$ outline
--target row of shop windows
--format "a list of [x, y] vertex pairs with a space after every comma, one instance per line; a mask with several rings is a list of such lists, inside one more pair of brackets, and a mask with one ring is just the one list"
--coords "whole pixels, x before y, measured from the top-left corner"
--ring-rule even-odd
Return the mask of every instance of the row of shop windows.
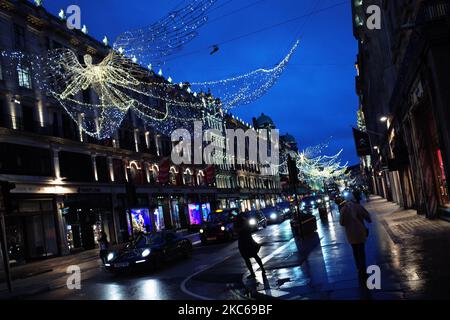
[[[13, 199], [13, 211], [6, 216], [6, 225], [7, 241], [11, 263], [20, 264], [32, 260], [41, 259], [61, 254], [59, 243], [67, 245], [68, 251], [87, 250], [96, 248], [101, 231], [105, 232], [111, 242], [118, 242], [127, 241], [132, 233], [159, 231], [165, 229], [177, 229], [189, 227], [194, 228], [205, 222], [212, 208], [211, 202], [190, 202], [184, 206], [185, 199], [178, 197], [158, 197], [156, 207], [150, 208], [148, 202], [144, 197], [140, 197], [139, 205], [141, 208], [126, 209], [125, 194], [119, 197], [121, 204], [116, 208], [119, 215], [118, 225], [115, 225], [112, 212], [111, 195], [77, 195], [64, 198], [64, 209], [60, 207], [63, 227], [65, 234], [58, 235], [58, 225], [54, 199], [29, 199], [19, 198]], [[120, 238], [116, 238], [116, 227]]]
[[[206, 221], [215, 204], [207, 197], [197, 200], [180, 196], [160, 196], [155, 199], [156, 206], [149, 207], [148, 198], [143, 195], [139, 197], [138, 208], [127, 209], [125, 205], [126, 201], [125, 195], [119, 195], [119, 205], [116, 209], [119, 214], [119, 221], [114, 222], [111, 195], [78, 195], [66, 196], [64, 200], [64, 207], [57, 209], [53, 198], [43, 198], [29, 199], [18, 196], [13, 199], [13, 211], [5, 217], [7, 240], [11, 264], [19, 264], [32, 260], [47, 258], [61, 254], [62, 246], [67, 244], [68, 251], [86, 250], [96, 248], [101, 231], [105, 231], [111, 243], [127, 241], [133, 233], [159, 231], [164, 229], [199, 228], [202, 223]], [[219, 207], [239, 208], [243, 211], [262, 209], [276, 204], [277, 199], [269, 199], [243, 200], [232, 199], [220, 201]], [[62, 224], [65, 234], [58, 234], [59, 224], [57, 219], [56, 210], [61, 210]], [[117, 229], [119, 238], [115, 238]]]

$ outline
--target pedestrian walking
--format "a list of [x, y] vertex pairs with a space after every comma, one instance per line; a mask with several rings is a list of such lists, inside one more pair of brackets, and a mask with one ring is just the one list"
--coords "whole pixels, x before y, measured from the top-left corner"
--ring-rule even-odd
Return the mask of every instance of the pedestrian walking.
[[361, 194], [361, 190], [359, 188], [355, 188], [353, 191], [353, 196], [355, 200], [358, 204], [361, 202], [362, 198]]
[[368, 211], [363, 206], [356, 202], [352, 195], [350, 193], [346, 201], [342, 205], [340, 209], [340, 224], [345, 228], [347, 240], [352, 247], [356, 266], [357, 267], [360, 280], [364, 280], [367, 278], [366, 267], [366, 261], [365, 244], [367, 240], [369, 232], [363, 221], [370, 223], [372, 222]]
[[100, 257], [103, 263], [105, 264], [107, 261], [107, 257], [109, 245], [108, 239], [106, 234], [103, 230], [101, 233], [101, 235], [98, 241], [100, 250]]
[[256, 277], [251, 263], [250, 258], [254, 258], [260, 267], [260, 268], [264, 276], [265, 270], [261, 258], [257, 255], [260, 249], [260, 245], [253, 239], [252, 235], [252, 231], [248, 221], [241, 213], [237, 218], [235, 226], [238, 234], [238, 246], [240, 253], [242, 257], [245, 261], [246, 265], [250, 272], [250, 274], [246, 279], [253, 279]]

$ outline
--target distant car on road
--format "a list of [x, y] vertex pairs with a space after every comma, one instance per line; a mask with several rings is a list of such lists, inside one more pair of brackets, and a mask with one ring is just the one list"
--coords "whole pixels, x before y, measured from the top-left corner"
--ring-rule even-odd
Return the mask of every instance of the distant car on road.
[[199, 231], [202, 244], [205, 245], [212, 241], [228, 241], [234, 239], [237, 235], [234, 229], [234, 223], [236, 220], [236, 218], [240, 213], [238, 209], [234, 208], [235, 209], [221, 209], [217, 210], [209, 215], [206, 222]]
[[283, 202], [276, 205], [276, 206], [278, 209], [283, 211], [285, 218], [285, 219], [289, 219], [292, 217], [292, 213], [295, 212], [295, 207], [293, 203], [289, 202]]
[[286, 217], [285, 210], [278, 207], [272, 207], [270, 208], [266, 208], [262, 210], [266, 218], [268, 224], [272, 224], [281, 223], [285, 221]]
[[247, 212], [244, 214], [253, 232], [263, 228], [266, 228], [268, 223], [266, 218], [264, 214], [261, 210], [252, 210], [254, 211]]
[[[311, 213], [313, 210], [318, 208], [322, 199], [321, 201], [320, 197], [314, 196], [309, 196], [303, 198], [300, 203], [300, 208], [305, 211]], [[320, 203], [319, 201], [320, 199]]]
[[192, 250], [192, 244], [189, 239], [179, 236], [174, 232], [164, 231], [152, 234], [141, 234], [133, 241], [129, 243], [123, 248], [116, 250], [111, 250], [107, 255], [106, 263], [104, 265], [106, 270], [115, 272], [127, 270], [135, 268], [152, 268], [156, 269], [161, 266], [164, 262], [173, 260], [182, 257], [187, 258], [191, 256]]

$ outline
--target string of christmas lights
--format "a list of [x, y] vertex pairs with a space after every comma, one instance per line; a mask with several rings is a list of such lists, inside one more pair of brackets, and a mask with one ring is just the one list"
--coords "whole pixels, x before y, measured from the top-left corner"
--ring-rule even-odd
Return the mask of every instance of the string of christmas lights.
[[288, 174], [287, 162], [288, 156], [295, 162], [298, 172], [298, 178], [315, 190], [321, 189], [325, 183], [338, 181], [349, 180], [349, 177], [347, 173], [348, 163], [341, 164], [340, 157], [342, 155], [343, 149], [333, 156], [321, 155], [328, 146], [328, 142], [309, 147], [300, 152], [296, 152], [288, 150], [280, 154], [280, 170], [281, 174]]
[[[75, 53], [68, 49], [58, 49], [49, 51], [46, 57], [18, 52], [2, 52], [2, 56], [10, 58], [11, 65], [21, 66], [25, 64], [31, 66], [34, 82], [59, 102], [81, 129], [89, 135], [98, 139], [109, 138], [121, 124], [127, 112], [131, 109], [147, 124], [161, 129], [165, 132], [185, 126], [188, 121], [202, 120], [206, 113], [222, 113], [224, 109], [249, 103], [260, 97], [274, 84], [286, 67], [298, 45], [298, 41], [287, 55], [274, 69], [261, 69], [233, 78], [216, 81], [190, 84], [186, 83], [174, 84], [171, 78], [167, 80], [161, 77], [162, 72], [157, 76], [150, 70], [146, 70], [122, 54], [112, 51], [99, 63], [94, 63], [92, 56], [85, 54], [82, 65]], [[205, 88], [212, 87], [219, 92], [228, 87], [229, 91], [223, 94], [224, 100], [214, 98], [210, 93], [206, 94], [201, 90], [199, 94], [191, 90], [192, 85]], [[11, 74], [15, 71], [10, 69]]]
[[160, 65], [165, 62], [165, 58], [179, 51], [182, 47], [193, 39], [198, 35], [198, 29], [205, 25], [208, 20], [207, 14], [209, 10], [218, 0], [193, 0], [186, 6], [178, 10], [172, 12], [160, 20], [146, 27], [124, 32], [124, 33], [118, 36], [113, 45], [114, 49], [128, 57], [137, 61], [143, 65]]

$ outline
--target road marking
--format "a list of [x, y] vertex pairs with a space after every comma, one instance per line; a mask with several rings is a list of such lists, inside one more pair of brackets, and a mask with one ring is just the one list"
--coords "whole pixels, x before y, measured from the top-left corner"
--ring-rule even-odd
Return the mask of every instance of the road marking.
[[[187, 282], [191, 280], [193, 278], [201, 273], [214, 267], [228, 259], [232, 257], [232, 255], [230, 255], [213, 264], [201, 269], [189, 276], [183, 280], [180, 286], [180, 289], [186, 294], [198, 299], [203, 300], [216, 300], [213, 298], [211, 298], [200, 295], [197, 294], [188, 290], [186, 286]], [[276, 255], [284, 250], [295, 240], [294, 236], [291, 240], [267, 256], [262, 259], [264, 265], [267, 261], [271, 260], [275, 255]], [[244, 279], [249, 272], [244, 274], [242, 281], [244, 283]]]
[[[263, 265], [267, 263], [266, 262], [270, 261], [273, 257], [283, 251], [294, 241], [295, 241], [295, 237], [288, 242], [267, 256], [261, 259], [263, 263]], [[275, 290], [274, 292], [277, 291], [278, 296], [276, 297], [281, 297], [285, 295], [290, 294], [288, 292], [280, 291]], [[242, 278], [242, 283], [244, 283], [245, 284], [247, 276], [251, 274], [250, 273], [249, 271], [245, 273], [244, 274]], [[260, 290], [262, 291], [266, 291], [267, 293], [267, 290]], [[274, 290], [275, 289], [268, 289], [270, 290]]]
[[211, 298], [199, 295], [192, 292], [187, 289], [186, 284], [189, 281], [194, 277], [203, 272], [210, 269], [223, 262], [231, 257], [231, 255], [230, 255], [219, 261], [200, 270], [196, 272], [184, 279], [180, 286], [181, 290], [186, 294], [201, 300], [216, 300], [213, 298]]
[[282, 246], [280, 247], [269, 255], [263, 258], [262, 260], [263, 264], [270, 260], [276, 255], [281, 252], [287, 247], [294, 241], [295, 241], [295, 238], [292, 238], [291, 240]]

